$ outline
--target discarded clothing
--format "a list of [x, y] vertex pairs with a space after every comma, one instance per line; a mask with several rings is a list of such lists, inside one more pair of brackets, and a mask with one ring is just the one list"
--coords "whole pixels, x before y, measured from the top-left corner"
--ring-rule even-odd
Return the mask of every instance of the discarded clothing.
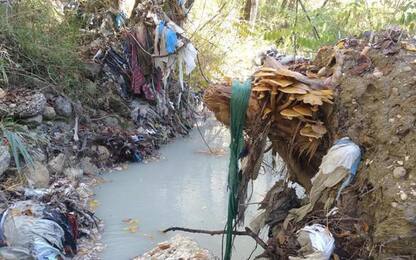
[[329, 260], [335, 247], [335, 241], [332, 235], [328, 229], [324, 226], [320, 224], [314, 224], [309, 226], [306, 226], [297, 232], [297, 239], [301, 247], [298, 252], [300, 254], [304, 256], [298, 257], [289, 256], [289, 260], [299, 260], [303, 259], [316, 260]]
[[114, 81], [118, 83], [121, 87], [121, 94], [124, 98], [128, 96], [128, 86], [130, 85], [129, 72], [128, 74], [129, 69], [129, 65], [126, 59], [119, 54], [112, 48], [110, 47], [101, 58], [100, 54], [95, 58], [103, 64], [108, 66], [109, 70], [109, 74], [110, 74], [114, 77]]
[[10, 247], [6, 250], [2, 250], [6, 254], [16, 254], [16, 252], [24, 253], [26, 251], [36, 259], [54, 259], [63, 258], [65, 254], [72, 256], [77, 253], [76, 242], [76, 238], [73, 232], [73, 228], [68, 221], [65, 215], [39, 202], [29, 201], [19, 201], [7, 209], [2, 215], [0, 223], [1, 236], [5, 243]]
[[[142, 93], [142, 89], [146, 82], [144, 74], [142, 68], [139, 63], [137, 55], [138, 55], [137, 45], [134, 40], [132, 35], [130, 37], [131, 58], [130, 62], [131, 68], [131, 88], [134, 94], [138, 95]], [[153, 100], [155, 99], [154, 95], [148, 91], [146, 93], [146, 99]]]
[[[171, 29], [170, 27], [166, 25], [165, 21], [160, 21], [160, 22], [157, 28], [157, 37], [156, 39], [160, 40], [160, 48], [164, 48], [168, 54], [171, 54], [175, 52], [178, 41], [178, 38], [175, 30]], [[158, 41], [155, 41], [156, 44], [158, 44]]]

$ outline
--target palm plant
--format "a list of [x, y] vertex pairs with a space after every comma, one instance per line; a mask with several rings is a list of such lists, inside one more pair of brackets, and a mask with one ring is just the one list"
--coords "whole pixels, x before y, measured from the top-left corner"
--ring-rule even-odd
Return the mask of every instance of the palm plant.
[[23, 158], [24, 163], [29, 166], [33, 166], [34, 162], [32, 157], [28, 151], [27, 146], [24, 140], [24, 136], [28, 136], [24, 131], [21, 126], [11, 121], [4, 120], [0, 122], [0, 137], [5, 140], [9, 147], [14, 160], [18, 171], [21, 172], [22, 167], [22, 163], [21, 158]]

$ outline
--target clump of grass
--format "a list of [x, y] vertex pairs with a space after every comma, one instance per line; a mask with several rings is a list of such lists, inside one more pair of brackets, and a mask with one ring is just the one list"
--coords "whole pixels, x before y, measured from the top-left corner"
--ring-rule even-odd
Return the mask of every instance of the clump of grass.
[[21, 74], [28, 76], [23, 79], [28, 80], [34, 75], [44, 81], [61, 87], [66, 90], [70, 90], [79, 86], [79, 76], [82, 66], [77, 54], [80, 38], [80, 34], [79, 30], [80, 26], [79, 20], [74, 17], [65, 17], [58, 13], [51, 5], [49, 1], [37, 0], [27, 0], [18, 2], [9, 7], [5, 5], [0, 5], [0, 39], [4, 40], [8, 47], [11, 58], [18, 66], [8, 66], [4, 59], [2, 59], [2, 71], [10, 75], [17, 71]]

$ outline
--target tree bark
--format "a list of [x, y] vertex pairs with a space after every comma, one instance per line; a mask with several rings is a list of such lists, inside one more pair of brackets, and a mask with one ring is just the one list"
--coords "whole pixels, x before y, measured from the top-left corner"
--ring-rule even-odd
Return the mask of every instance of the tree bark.
[[252, 27], [255, 25], [257, 17], [259, 2], [259, 0], [246, 0], [245, 3], [244, 8], [244, 12], [243, 16], [244, 20], [248, 21], [251, 27]]

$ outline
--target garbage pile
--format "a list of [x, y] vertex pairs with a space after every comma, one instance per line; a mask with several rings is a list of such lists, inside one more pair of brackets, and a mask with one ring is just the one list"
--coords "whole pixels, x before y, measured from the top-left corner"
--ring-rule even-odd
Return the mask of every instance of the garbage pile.
[[[186, 35], [181, 26], [185, 21], [189, 6], [182, 1], [171, 1], [168, 13], [164, 13], [163, 5], [156, 1], [148, 1], [140, 2], [119, 0], [117, 9], [112, 12], [103, 8], [99, 13], [87, 3], [81, 3], [79, 9], [89, 22], [85, 30], [96, 35], [89, 45], [83, 48], [84, 55], [100, 66], [101, 73], [96, 79], [100, 85], [107, 85], [120, 96], [122, 102], [128, 107], [129, 115], [127, 115], [136, 126], [134, 131], [117, 133], [121, 130], [103, 129], [99, 142], [114, 152], [116, 161], [128, 160], [133, 161], [140, 161], [147, 156], [161, 144], [178, 135], [186, 135], [193, 126], [195, 116], [194, 107], [199, 101], [196, 95], [187, 84], [184, 77], [190, 74], [196, 66], [197, 51]], [[109, 110], [113, 109], [110, 103]]]
[[[415, 121], [410, 111], [416, 95], [414, 87], [416, 41], [398, 28], [393, 27], [380, 32], [365, 33], [361, 38], [347, 38], [340, 41], [334, 46], [325, 46], [320, 49], [313, 61], [302, 59], [298, 61], [276, 55], [265, 55], [262, 59], [263, 64], [251, 77], [251, 95], [246, 113], [245, 146], [246, 154], [242, 156], [241, 163], [238, 214], [244, 215], [246, 200], [247, 182], [256, 178], [265, 152], [271, 150], [282, 158], [288, 170], [287, 179], [296, 182], [305, 188], [307, 197], [300, 201], [287, 182], [279, 182], [269, 191], [261, 205], [262, 212], [253, 222], [257, 230], [266, 225], [269, 230], [268, 247], [262, 256], [295, 259], [365, 258], [376, 254], [379, 258], [401, 255], [414, 255], [415, 236], [414, 229], [415, 196], [412, 178], [414, 161], [410, 155], [414, 145], [414, 132], [408, 127]], [[211, 86], [204, 94], [204, 101], [220, 122], [230, 125], [230, 113], [231, 81]]]
[[[41, 77], [34, 83], [13, 78], [13, 84], [0, 88], [0, 137], [0, 167], [1, 185], [0, 198], [0, 237], [1, 241], [0, 256], [9, 259], [61, 259], [68, 257], [96, 259], [96, 254], [101, 246], [98, 242], [101, 223], [94, 215], [91, 204], [92, 188], [99, 172], [116, 166], [124, 162], [140, 162], [154, 157], [158, 148], [176, 136], [188, 134], [194, 125], [196, 114], [195, 109], [201, 98], [187, 84], [186, 79], [195, 68], [197, 51], [182, 28], [193, 1], [143, 1], [121, 0], [116, 2], [106, 1], [53, 1], [52, 6], [58, 14], [57, 22], [62, 22], [62, 16], [68, 15], [82, 23], [82, 45], [78, 51], [85, 68], [78, 76], [81, 90], [71, 92], [54, 85]], [[93, 95], [92, 101], [73, 94]], [[6, 48], [4, 54], [20, 51]], [[13, 133], [14, 139], [5, 136], [8, 132]]]
[[[77, 186], [73, 182], [62, 180], [54, 182], [48, 189], [38, 189], [26, 188], [14, 192], [21, 193], [26, 200], [20, 200], [16, 201], [10, 205], [1, 213], [0, 226], [0, 239], [1, 243], [0, 252], [1, 259], [63, 259], [66, 257], [73, 257], [78, 253], [80, 248], [79, 239], [94, 239], [93, 234], [98, 232], [99, 221], [88, 208], [87, 205], [92, 193], [85, 183]], [[14, 198], [9, 198], [10, 202]]]

